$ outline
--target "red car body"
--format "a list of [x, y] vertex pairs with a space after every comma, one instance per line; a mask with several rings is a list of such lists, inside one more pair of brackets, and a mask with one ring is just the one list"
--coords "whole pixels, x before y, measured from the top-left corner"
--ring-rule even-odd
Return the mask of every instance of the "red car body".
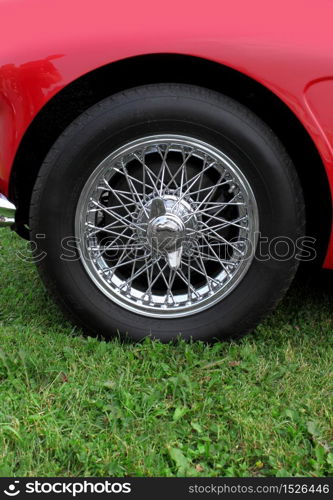
[[[207, 0], [203, 3], [189, 0], [174, 0], [161, 4], [152, 0], [112, 2], [105, 0], [86, 1], [78, 0], [58, 0], [52, 3], [41, 0], [0, 0], [1, 31], [0, 62], [0, 192], [8, 197], [11, 180], [11, 172], [21, 141], [36, 117], [50, 100], [72, 82], [100, 67], [133, 57], [154, 54], [176, 54], [208, 60], [233, 69], [253, 79], [278, 97], [294, 114], [310, 136], [321, 158], [332, 194], [333, 190], [333, 114], [332, 110], [333, 82], [333, 36], [332, 32], [333, 4], [331, 0], [281, 0], [275, 3], [264, 0], [239, 0], [232, 2], [221, 0]], [[333, 231], [323, 267], [333, 268]]]

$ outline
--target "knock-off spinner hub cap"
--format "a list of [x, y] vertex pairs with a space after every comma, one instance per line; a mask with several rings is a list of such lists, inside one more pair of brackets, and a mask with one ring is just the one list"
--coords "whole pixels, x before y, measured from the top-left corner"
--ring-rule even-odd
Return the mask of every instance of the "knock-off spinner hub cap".
[[143, 239], [154, 254], [162, 256], [168, 261], [170, 268], [177, 269], [180, 265], [183, 252], [188, 253], [193, 243], [194, 236], [197, 225], [197, 218], [194, 214], [191, 204], [174, 195], [168, 195], [164, 197], [156, 197], [149, 201], [144, 210], [141, 210], [137, 219], [140, 225], [147, 228], [138, 232], [138, 236]]
[[148, 225], [147, 232], [148, 240], [152, 247], [156, 247], [157, 250], [163, 249], [168, 250], [172, 248], [180, 246], [182, 238], [185, 234], [185, 227], [181, 219], [177, 216], [171, 214], [167, 214], [154, 218]]
[[126, 309], [141, 315], [160, 318], [173, 318], [191, 315], [211, 307], [229, 294], [245, 275], [253, 259], [259, 223], [256, 201], [249, 183], [238, 166], [219, 149], [198, 139], [179, 135], [165, 134], [145, 137], [128, 143], [114, 151], [99, 164], [88, 179], [81, 193], [76, 210], [75, 229], [82, 265], [95, 285], [111, 300]]

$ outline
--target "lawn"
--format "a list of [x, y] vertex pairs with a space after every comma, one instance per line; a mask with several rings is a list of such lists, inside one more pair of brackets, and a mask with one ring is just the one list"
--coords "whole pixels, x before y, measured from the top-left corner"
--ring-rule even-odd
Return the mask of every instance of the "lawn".
[[237, 343], [217, 343], [211, 346], [202, 343], [165, 345], [147, 340], [141, 344], [123, 344], [117, 339], [107, 342], [84, 336], [63, 318], [44, 291], [33, 265], [20, 259], [17, 253], [25, 251], [26, 243], [3, 228], [0, 232], [0, 475], [19, 476], [276, 476], [325, 476], [333, 474], [333, 317], [333, 275], [326, 283], [296, 284], [276, 312], [250, 335]]

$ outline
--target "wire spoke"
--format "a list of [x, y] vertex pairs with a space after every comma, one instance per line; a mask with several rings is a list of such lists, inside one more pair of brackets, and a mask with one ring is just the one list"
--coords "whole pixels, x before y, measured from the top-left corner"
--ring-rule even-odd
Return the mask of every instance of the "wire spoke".
[[162, 270], [160, 265], [161, 264], [157, 263], [157, 266], [162, 272], [161, 276], [165, 284], [167, 289], [164, 302], [168, 302], [169, 296], [173, 302], [175, 302], [174, 299], [171, 289], [172, 289], [173, 281], [174, 283], [175, 273], [171, 270], [170, 269], [169, 276], [169, 282], [166, 278], [164, 274], [164, 269], [168, 266], [166, 265]]
[[125, 177], [127, 181], [130, 180], [132, 184], [134, 182], [135, 182], [141, 185], [149, 188], [153, 191], [154, 187], [130, 175], [127, 171], [126, 169], [126, 172], [118, 168], [115, 168], [115, 171], [125, 176]]
[[135, 272], [133, 276], [132, 276], [123, 282], [123, 283], [120, 287], [120, 289], [123, 289], [126, 285], [127, 287], [129, 282], [131, 282], [132, 283], [134, 279], [135, 279], [148, 269], [155, 264], [156, 260], [152, 260], [152, 262], [148, 264], [147, 265], [147, 261], [138, 271]]
[[[191, 269], [197, 273], [205, 277], [208, 285], [211, 289], [210, 281], [212, 281], [217, 284], [218, 284], [219, 286], [220, 282], [211, 277], [208, 277], [206, 270], [203, 264], [199, 264], [199, 268], [200, 267], [203, 269], [201, 270], [191, 265], [188, 260], [187, 262], [183, 261], [182, 261], [187, 267]], [[198, 261], [197, 259], [193, 259], [196, 261], [196, 262], [198, 266]]]
[[188, 291], [189, 296], [189, 300], [191, 300], [191, 295], [190, 293], [191, 291], [197, 298], [199, 298], [199, 294], [198, 293], [192, 285], [189, 279], [184, 275], [183, 271], [179, 268], [176, 271], [176, 273], [180, 278], [186, 285], [188, 288], [189, 292]]
[[134, 154], [135, 158], [141, 163], [147, 174], [153, 186], [151, 188], [153, 192], [157, 194], [158, 193], [158, 189], [156, 184], [153, 178], [153, 174], [156, 177], [155, 175], [147, 165], [145, 161], [142, 159], [136, 154]]
[[163, 268], [160, 267], [158, 262], [155, 262], [159, 268], [159, 271], [155, 278], [151, 282], [148, 287], [144, 295], [143, 296], [144, 298], [147, 294], [151, 294], [151, 292], [153, 285], [157, 282], [159, 278], [163, 273], [164, 269], [168, 266], [168, 263], [165, 263]]
[[[108, 229], [104, 227], [100, 227], [92, 225], [91, 226], [88, 222], [88, 227], [90, 227], [97, 230], [92, 233], [89, 233], [88, 236], [89, 238], [96, 235], [101, 232], [114, 235], [117, 236], [119, 236], [119, 232], [116, 232], [112, 230]], [[132, 239], [132, 236], [134, 235], [129, 236], [125, 234], [122, 234], [122, 238], [123, 237], [127, 239]]]
[[179, 174], [184, 168], [187, 162], [191, 157], [193, 153], [193, 151], [190, 152], [187, 157], [184, 158], [184, 151], [182, 150], [183, 157], [183, 161], [174, 174], [171, 173], [170, 169], [168, 169], [168, 172], [171, 178], [168, 182], [165, 187], [165, 190], [170, 188], [171, 184], [174, 183], [176, 187], [176, 191], [178, 188], [178, 186], [176, 182], [176, 179]]
[[195, 260], [196, 256], [197, 257], [204, 259], [208, 260], [206, 261], [211, 261], [218, 262], [218, 263], [232, 266], [236, 266], [237, 264], [234, 262], [226, 259], [222, 259], [219, 257], [214, 256], [214, 257], [210, 254], [206, 253], [202, 251], [196, 250], [194, 249], [192, 254]]
[[246, 231], [248, 230], [248, 228], [236, 223], [241, 222], [244, 220], [248, 218], [247, 215], [240, 217], [231, 221], [226, 220], [218, 217], [213, 217], [208, 220], [216, 219], [222, 222], [214, 226], [210, 226], [205, 222], [201, 223], [207, 227], [203, 227], [205, 228], [200, 229], [200, 233], [209, 231], [214, 230], [220, 230], [230, 226], [232, 226], [240, 228]]
[[135, 227], [141, 229], [140, 225], [134, 222], [133, 220], [129, 221], [128, 218], [130, 214], [132, 217], [134, 213], [130, 213], [129, 215], [125, 216], [123, 216], [115, 212], [110, 212], [97, 202], [96, 201], [92, 201], [92, 203], [96, 204], [100, 209], [101, 210], [106, 212], [109, 216], [114, 217], [118, 221], [123, 222], [126, 224], [128, 224], [128, 227], [134, 226]]
[[163, 192], [164, 178], [166, 169], [170, 170], [169, 169], [167, 165], [167, 158], [169, 151], [171, 145], [167, 145], [166, 149], [165, 149], [164, 153], [162, 153], [160, 148], [158, 148], [158, 151], [162, 159], [160, 170], [156, 180], [157, 180], [157, 185], [159, 182], [160, 186], [159, 195], [162, 196]]

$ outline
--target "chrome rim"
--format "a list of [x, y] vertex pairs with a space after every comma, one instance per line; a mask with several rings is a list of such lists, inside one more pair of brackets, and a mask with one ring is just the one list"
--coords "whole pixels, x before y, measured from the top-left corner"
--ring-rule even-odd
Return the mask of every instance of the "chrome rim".
[[256, 201], [248, 181], [235, 163], [221, 151], [210, 145], [194, 138], [169, 134], [147, 137], [128, 143], [111, 154], [98, 165], [84, 186], [77, 206], [75, 228], [81, 261], [91, 279], [106, 296], [126, 309], [147, 316], [163, 318], [172, 318], [190, 315], [206, 309], [221, 300], [234, 289], [246, 273], [253, 259], [259, 222]]

